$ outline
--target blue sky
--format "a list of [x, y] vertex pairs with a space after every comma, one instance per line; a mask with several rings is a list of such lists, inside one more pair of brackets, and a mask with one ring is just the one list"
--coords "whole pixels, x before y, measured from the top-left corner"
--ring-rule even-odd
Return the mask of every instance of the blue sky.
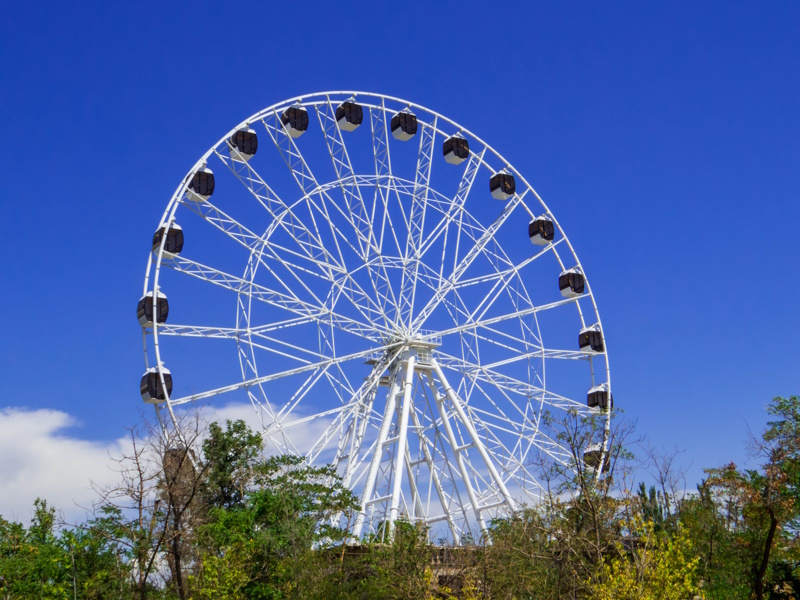
[[[798, 394], [800, 319], [797, 276], [800, 168], [800, 7], [791, 3], [409, 3], [405, 5], [306, 2], [289, 6], [235, 3], [38, 3], [7, 4], [0, 19], [0, 161], [3, 166], [1, 244], [4, 291], [0, 299], [4, 321], [0, 358], [4, 385], [0, 408], [23, 411], [0, 413], [0, 429], [31, 430], [30, 444], [64, 444], [87, 455], [115, 445], [143, 408], [136, 388], [142, 368], [140, 331], [132, 312], [142, 287], [150, 237], [176, 185], [198, 157], [232, 126], [259, 109], [291, 96], [331, 89], [361, 89], [407, 98], [444, 114], [480, 135], [523, 172], [559, 219], [589, 275], [601, 313], [610, 352], [616, 402], [655, 446], [683, 449], [692, 484], [707, 466], [743, 459], [748, 428], [758, 433], [765, 423], [764, 406], [772, 396]], [[23, 476], [25, 444], [0, 444], [7, 482]], [[0, 514], [19, 508], [0, 496]], [[30, 476], [46, 466], [31, 461]], [[54, 478], [40, 474], [43, 487]]]

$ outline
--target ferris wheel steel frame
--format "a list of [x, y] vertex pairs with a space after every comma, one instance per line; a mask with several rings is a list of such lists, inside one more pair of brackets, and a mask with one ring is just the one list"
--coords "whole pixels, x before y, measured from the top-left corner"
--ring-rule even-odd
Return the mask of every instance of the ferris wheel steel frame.
[[[237, 276], [180, 255], [164, 252], [167, 235], [149, 256], [143, 292], [153, 291], [154, 311], [163, 267], [237, 293], [236, 327], [157, 324], [143, 330], [145, 368], [157, 367], [161, 385], [167, 389], [159, 336], [236, 340], [243, 381], [174, 398], [167, 397], [155, 410], [164, 426], [179, 423], [173, 407], [245, 389], [260, 419], [264, 435], [278, 451], [302, 455], [313, 465], [336, 444], [333, 462], [346, 486], [361, 492], [361, 508], [351, 529], [354, 537], [361, 537], [366, 524], [373, 533], [381, 516], [391, 532], [402, 517], [429, 527], [443, 521], [455, 545], [467, 534], [488, 532], [487, 517], [509, 515], [536, 495], [520, 487], [519, 478], [538, 483], [523, 458], [532, 449], [566, 466], [573, 457], [540, 427], [542, 410], [572, 410], [604, 418], [602, 448], [604, 457], [612, 413], [587, 409], [586, 403], [549, 391], [542, 372], [540, 385], [501, 372], [511, 362], [530, 360], [588, 360], [592, 387], [599, 381], [611, 386], [607, 344], [602, 353], [546, 348], [541, 335], [517, 338], [498, 328], [508, 320], [531, 318], [538, 329], [537, 314], [568, 305], [575, 306], [581, 326], [602, 325], [588, 278], [584, 295], [535, 305], [526, 290], [518, 305], [508, 290], [509, 282], [524, 281], [524, 268], [540, 259], [555, 257], [561, 271], [583, 267], [555, 216], [523, 176], [505, 158], [475, 134], [437, 112], [399, 98], [359, 91], [333, 91], [294, 97], [259, 111], [230, 130], [198, 160], [174, 192], [158, 228], [173, 226], [179, 208], [187, 209], [250, 253], [244, 275]], [[266, 232], [259, 235], [210, 200], [186, 195], [191, 176], [214, 158], [226, 166], [270, 218]], [[268, 142], [280, 153], [301, 193], [286, 202], [248, 161], [234, 154], [228, 141], [241, 128], [259, 124], [265, 128]], [[517, 264], [492, 246], [497, 233], [512, 215], [522, 212], [533, 220], [543, 212], [553, 223], [559, 236]], [[300, 149], [303, 141], [292, 137], [282, 125], [279, 111], [297, 103], [316, 117], [337, 178], [319, 182]], [[487, 227], [469, 212], [466, 204], [481, 168], [496, 172], [489, 160], [517, 178], [517, 190]], [[336, 120], [336, 106], [348, 97], [358, 100], [371, 136], [375, 173], [356, 173], [343, 134]], [[465, 136], [477, 146], [467, 158], [456, 192], [448, 197], [429, 185], [438, 141], [455, 133]], [[393, 173], [389, 120], [402, 107], [419, 116], [419, 148], [414, 181]], [[297, 410], [320, 381], [326, 381], [338, 396], [335, 407], [308, 415]], [[277, 380], [301, 375], [306, 379], [280, 410], [269, 401], [263, 386]], [[294, 427], [328, 419], [328, 424], [308, 450], [301, 451], [286, 432]], [[317, 349], [278, 337], [282, 331], [314, 322], [320, 330]], [[294, 368], [259, 375], [255, 351], [270, 353], [297, 362]], [[253, 300], [287, 313], [283, 320], [259, 324], [250, 322]], [[366, 349], [338, 355], [335, 335], [342, 332], [365, 340]], [[485, 363], [464, 339], [517, 354]], [[342, 366], [366, 360], [373, 368], [361, 384], [354, 387]], [[423, 330], [430, 316], [443, 306], [457, 323], [441, 330]], [[490, 292], [475, 305], [460, 298], [461, 290], [490, 283]], [[494, 259], [495, 271], [463, 278], [478, 257]], [[488, 316], [504, 292], [517, 309], [512, 313]], [[440, 344], [449, 336], [459, 336], [463, 356], [444, 352]], [[327, 298], [318, 297], [310, 281], [323, 281], [331, 285]], [[439, 243], [443, 248], [438, 270], [425, 261]], [[457, 231], [451, 266], [444, 261], [452, 228]], [[278, 231], [297, 243], [292, 249], [270, 241]], [[259, 269], [281, 285], [271, 287], [255, 281]], [[342, 314], [336, 310], [340, 297], [355, 307], [355, 314]], [[416, 459], [409, 450], [409, 431], [420, 441]], [[426, 213], [442, 215], [431, 231], [426, 231]], [[363, 261], [356, 271], [349, 270], [345, 253]], [[420, 310], [415, 311], [418, 289], [430, 293]], [[387, 388], [383, 412], [374, 407], [382, 387]], [[530, 399], [523, 411], [510, 397], [515, 394]], [[445, 371], [464, 375], [453, 387]], [[516, 408], [519, 414], [505, 414], [501, 400]], [[518, 461], [513, 457], [521, 443], [529, 445]], [[513, 450], [501, 435], [520, 438]], [[418, 479], [420, 464], [427, 468], [428, 481]], [[339, 231], [336, 222], [347, 222], [348, 231]], [[363, 190], [375, 190], [372, 203]], [[539, 205], [541, 211], [533, 211], [526, 200]], [[558, 247], [572, 260], [565, 264]], [[321, 231], [335, 244], [325, 245]], [[540, 405], [535, 415], [530, 398]], [[279, 276], [279, 267], [293, 279]]]

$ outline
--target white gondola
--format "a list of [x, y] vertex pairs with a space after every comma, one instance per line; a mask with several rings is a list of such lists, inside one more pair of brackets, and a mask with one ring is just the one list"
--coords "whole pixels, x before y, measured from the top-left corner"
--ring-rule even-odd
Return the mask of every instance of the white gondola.
[[608, 384], [605, 383], [592, 387], [587, 394], [587, 406], [590, 408], [597, 408], [603, 411], [613, 407], [613, 398], [610, 392]]
[[363, 107], [354, 101], [356, 100], [352, 97], [337, 107], [335, 115], [338, 126], [341, 130], [351, 132], [358, 128], [363, 122]]
[[[148, 369], [141, 378], [140, 387], [140, 391], [144, 402], [150, 404], [160, 404], [166, 401], [166, 399], [172, 392], [172, 379], [170, 371], [164, 367], [158, 368], [153, 367]], [[164, 384], [162, 384], [161, 377], [163, 373]], [[166, 385], [166, 394], [164, 387]]]
[[603, 335], [599, 325], [595, 324], [587, 327], [580, 330], [579, 335], [579, 346], [581, 351], [595, 353], [601, 353], [605, 351]]
[[468, 141], [461, 133], [457, 133], [446, 139], [443, 144], [443, 154], [446, 162], [456, 165], [460, 164], [469, 157], [470, 150]]
[[404, 109], [392, 117], [390, 124], [393, 137], [401, 141], [409, 141], [417, 132], [418, 126], [417, 117], [408, 109]]
[[[153, 323], [153, 292], [151, 290], [139, 300], [137, 307], [137, 317], [141, 327], [152, 327]], [[169, 311], [169, 306], [166, 294], [158, 292], [156, 298], [155, 322], [159, 324], [165, 323], [167, 319]]]
[[166, 231], [166, 239], [163, 250], [166, 255], [178, 255], [182, 251], [184, 243], [184, 235], [181, 227], [176, 223], [172, 223], [168, 229], [166, 225], [161, 226], [154, 234], [152, 244], [152, 251], [157, 252], [161, 247], [162, 240]]
[[204, 202], [213, 194], [215, 187], [215, 179], [212, 171], [208, 167], [204, 166], [197, 171], [193, 175], [186, 190], [186, 195], [187, 199], [197, 202]]
[[554, 238], [555, 231], [554, 222], [545, 215], [543, 215], [530, 221], [528, 229], [529, 237], [530, 241], [535, 245], [542, 246], [548, 245]]
[[577, 267], [562, 272], [559, 278], [559, 288], [561, 293], [564, 298], [575, 298], [581, 296], [585, 291], [585, 277]]
[[284, 111], [281, 115], [280, 119], [284, 129], [292, 138], [299, 138], [308, 128], [309, 123], [308, 112], [298, 103], [296, 103]]
[[490, 182], [490, 190], [493, 197], [498, 200], [507, 200], [513, 196], [516, 190], [515, 179], [513, 175], [505, 169], [504, 169], [491, 177]]
[[241, 162], [247, 162], [256, 154], [258, 147], [258, 141], [257, 132], [248, 126], [245, 126], [234, 133], [229, 140], [230, 151], [230, 155], [233, 160]]

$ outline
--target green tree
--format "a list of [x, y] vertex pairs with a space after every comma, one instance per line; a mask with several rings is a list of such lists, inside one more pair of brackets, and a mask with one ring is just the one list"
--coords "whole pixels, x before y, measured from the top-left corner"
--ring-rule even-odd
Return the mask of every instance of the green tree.
[[715, 501], [714, 510], [722, 513], [725, 530], [730, 537], [728, 541], [737, 550], [729, 553], [740, 565], [739, 569], [757, 600], [767, 597], [769, 587], [784, 587], [772, 566], [791, 558], [796, 550], [796, 542], [800, 520], [800, 398], [795, 396], [789, 398], [775, 397], [766, 410], [772, 418], [761, 439], [752, 441], [755, 456], [763, 461], [760, 470], [742, 470], [732, 463], [720, 468], [706, 470], [709, 476], [706, 485]]
[[348, 517], [358, 506], [355, 497], [343, 487], [333, 467], [312, 467], [305, 465], [302, 458], [287, 455], [261, 458], [262, 446], [261, 437], [251, 431], [243, 421], [226, 422], [226, 429], [213, 425], [203, 446], [208, 472], [203, 493], [209, 504], [207, 522], [198, 528], [198, 567], [192, 579], [197, 598], [271, 598], [312, 597], [316, 591], [314, 585], [333, 571], [321, 569], [323, 564], [311, 550], [333, 547], [346, 541], [346, 530], [337, 526], [337, 519]]
[[621, 542], [617, 542], [617, 556], [610, 556], [603, 567], [603, 576], [591, 583], [591, 597], [597, 600], [683, 600], [703, 597], [699, 586], [698, 557], [693, 556], [691, 541], [686, 531], [679, 527], [673, 536], [663, 531], [658, 532], [654, 523], [637, 515], [630, 529], [631, 537], [630, 548], [625, 548]]

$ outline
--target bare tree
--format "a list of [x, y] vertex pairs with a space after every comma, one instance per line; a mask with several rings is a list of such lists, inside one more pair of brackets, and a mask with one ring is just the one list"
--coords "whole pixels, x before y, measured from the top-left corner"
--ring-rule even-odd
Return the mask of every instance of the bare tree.
[[94, 510], [113, 522], [106, 530], [106, 535], [113, 536], [116, 543], [125, 548], [132, 565], [132, 582], [137, 600], [146, 600], [150, 590], [161, 585], [172, 585], [181, 600], [188, 598], [186, 570], [191, 564], [191, 534], [204, 516], [200, 492], [207, 467], [198, 461], [196, 449], [204, 429], [199, 413], [184, 414], [180, 425], [181, 435], [146, 421], [144, 426], [131, 428], [129, 432], [131, 445], [129, 451], [120, 456], [112, 458], [117, 466], [119, 481], [114, 485], [102, 487], [94, 486], [100, 497]]

